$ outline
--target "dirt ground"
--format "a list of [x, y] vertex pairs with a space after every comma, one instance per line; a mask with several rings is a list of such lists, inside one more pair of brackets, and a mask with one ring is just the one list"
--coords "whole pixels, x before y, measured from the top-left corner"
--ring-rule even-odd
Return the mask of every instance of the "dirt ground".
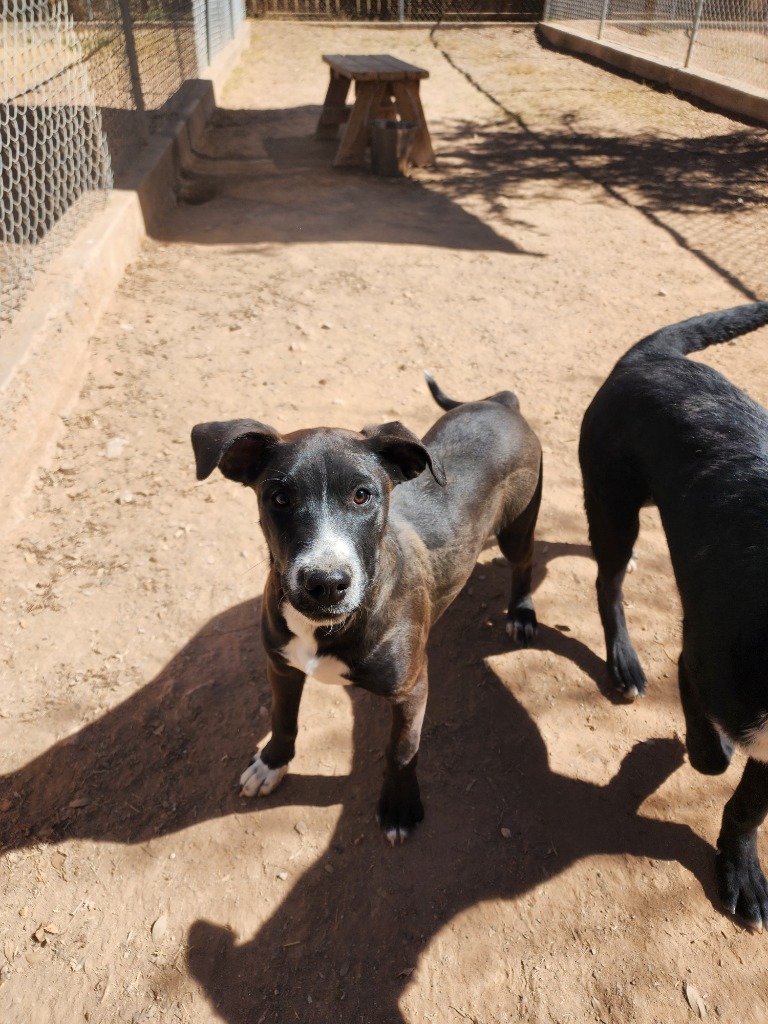
[[[2, 550], [0, 738], [0, 1019], [11, 1024], [142, 1022], [496, 1024], [509, 1021], [674, 1024], [703, 1017], [742, 1024], [768, 1021], [765, 938], [747, 933], [722, 912], [713, 884], [714, 841], [741, 764], [715, 780], [696, 775], [683, 756], [676, 686], [679, 610], [657, 515], [644, 510], [636, 570], [625, 586], [630, 627], [651, 682], [647, 699], [628, 706], [609, 697], [575, 450], [582, 411], [617, 357], [635, 340], [661, 325], [740, 301], [764, 287], [767, 262], [755, 249], [765, 215], [765, 133], [571, 57], [540, 48], [532, 29], [396, 30], [255, 23], [251, 50], [233, 72], [214, 125], [180, 189], [183, 198], [132, 266], [92, 342], [88, 376]], [[354, 427], [395, 417], [422, 433], [437, 413], [420, 375], [424, 367], [462, 400], [513, 388], [544, 447], [545, 489], [537, 536], [536, 602], [542, 629], [534, 649], [512, 649], [502, 626], [508, 574], [491, 546], [430, 642], [431, 691], [419, 766], [427, 819], [406, 844], [391, 850], [373, 818], [388, 724], [387, 707], [364, 694], [309, 684], [302, 707], [299, 752], [281, 789], [263, 801], [240, 798], [237, 778], [268, 733], [268, 695], [257, 623], [266, 564], [253, 495], [218, 476], [197, 484], [188, 437], [194, 422], [246, 416], [286, 429], [322, 424]], [[326, 83], [322, 52], [391, 52], [430, 69], [422, 92], [439, 164], [399, 181], [330, 168], [334, 145], [311, 138]], [[710, 361], [765, 405], [768, 401], [767, 331], [707, 353]]]

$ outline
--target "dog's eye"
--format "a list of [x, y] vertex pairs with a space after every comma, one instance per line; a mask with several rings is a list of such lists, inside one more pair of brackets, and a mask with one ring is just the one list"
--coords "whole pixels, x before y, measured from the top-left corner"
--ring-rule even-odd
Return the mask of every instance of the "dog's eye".
[[354, 492], [353, 499], [356, 505], [360, 506], [368, 504], [370, 501], [372, 496], [370, 491], [365, 488], [360, 487]]
[[273, 494], [272, 500], [278, 507], [287, 507], [290, 503], [288, 494], [284, 491], [278, 491]]

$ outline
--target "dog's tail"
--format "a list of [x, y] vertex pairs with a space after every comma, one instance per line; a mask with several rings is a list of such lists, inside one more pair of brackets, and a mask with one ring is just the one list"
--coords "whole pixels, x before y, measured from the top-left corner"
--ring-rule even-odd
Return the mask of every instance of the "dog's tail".
[[768, 323], [768, 301], [760, 301], [694, 317], [677, 324], [660, 329], [637, 343], [620, 359], [618, 365], [631, 365], [641, 361], [684, 357], [689, 353], [705, 349], [711, 345], [725, 342], [755, 330]]
[[424, 370], [424, 375], [431, 393], [436, 402], [443, 410], [448, 411], [456, 408], [465, 403], [449, 398], [441, 389], [430, 373]]

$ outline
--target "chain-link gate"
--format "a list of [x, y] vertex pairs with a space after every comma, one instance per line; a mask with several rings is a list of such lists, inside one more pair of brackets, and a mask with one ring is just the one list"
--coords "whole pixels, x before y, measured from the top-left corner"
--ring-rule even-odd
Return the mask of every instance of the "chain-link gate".
[[654, 56], [669, 65], [713, 74], [768, 93], [768, 5], [765, 0], [548, 0], [544, 20], [570, 27], [595, 38], [627, 46]]
[[0, 325], [19, 306], [36, 270], [45, 264], [58, 246], [67, 240], [111, 187], [112, 175], [125, 168], [169, 110], [184, 82], [199, 75], [235, 34], [245, 16], [243, 0], [69, 0], [0, 0], [0, 82], [3, 90], [0, 119]]

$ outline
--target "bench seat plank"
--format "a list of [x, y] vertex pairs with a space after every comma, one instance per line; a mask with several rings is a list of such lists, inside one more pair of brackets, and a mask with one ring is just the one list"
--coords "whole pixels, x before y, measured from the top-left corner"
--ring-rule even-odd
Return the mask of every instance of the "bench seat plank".
[[323, 59], [334, 71], [343, 76], [356, 81], [394, 80], [417, 80], [429, 77], [428, 71], [385, 54], [377, 55], [323, 55]]

